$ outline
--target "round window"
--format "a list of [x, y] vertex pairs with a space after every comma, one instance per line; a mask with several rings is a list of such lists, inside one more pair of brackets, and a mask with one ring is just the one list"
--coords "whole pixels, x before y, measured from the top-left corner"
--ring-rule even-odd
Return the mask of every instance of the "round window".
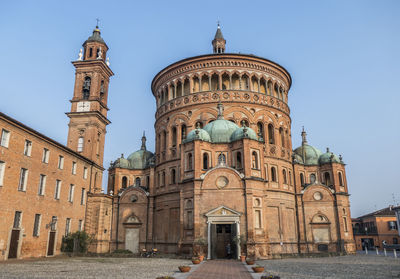
[[136, 202], [138, 200], [138, 196], [134, 194], [130, 196], [131, 203], [132, 202]]

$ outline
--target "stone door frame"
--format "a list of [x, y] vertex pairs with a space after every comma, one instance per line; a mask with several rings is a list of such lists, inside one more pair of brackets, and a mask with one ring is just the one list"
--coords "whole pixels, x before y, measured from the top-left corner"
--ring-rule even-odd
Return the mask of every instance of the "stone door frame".
[[[208, 231], [208, 235], [207, 239], [208, 243], [208, 249], [207, 259], [211, 259], [211, 246], [212, 248], [211, 230], [212, 224], [236, 224], [236, 236], [240, 239], [240, 219], [241, 213], [229, 208], [224, 206], [219, 207], [214, 209], [205, 214], [207, 218]], [[236, 246], [237, 258], [239, 259], [241, 254], [240, 243]]]

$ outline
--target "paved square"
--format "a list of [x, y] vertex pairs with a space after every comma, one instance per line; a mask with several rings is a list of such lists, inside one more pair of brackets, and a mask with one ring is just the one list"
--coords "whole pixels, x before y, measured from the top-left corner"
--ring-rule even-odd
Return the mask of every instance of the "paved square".
[[257, 264], [264, 266], [267, 273], [281, 276], [282, 279], [321, 279], [336, 278], [351, 279], [356, 278], [369, 279], [381, 279], [400, 278], [400, 258], [386, 258], [383, 256], [369, 256], [359, 254], [358, 255], [335, 257], [311, 258], [297, 258], [278, 260], [257, 261]]

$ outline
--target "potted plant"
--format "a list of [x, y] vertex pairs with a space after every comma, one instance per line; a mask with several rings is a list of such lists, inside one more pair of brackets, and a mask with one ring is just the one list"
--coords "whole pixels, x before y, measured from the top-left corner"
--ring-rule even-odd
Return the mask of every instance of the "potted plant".
[[255, 273], [260, 273], [264, 272], [264, 267], [257, 265], [253, 267], [252, 268]]
[[255, 264], [255, 260], [254, 259], [250, 259], [250, 258], [246, 260], [247, 265], [254, 265]]
[[192, 258], [192, 263], [195, 264], [200, 264], [200, 262], [201, 262], [199, 258], [195, 257]]
[[190, 271], [191, 267], [189, 266], [180, 266], [178, 267], [180, 271], [180, 272], [185, 273]]
[[208, 243], [206, 239], [204, 238], [196, 238], [193, 243], [193, 253], [195, 257], [199, 258], [200, 261], [202, 261], [206, 252], [206, 248]]

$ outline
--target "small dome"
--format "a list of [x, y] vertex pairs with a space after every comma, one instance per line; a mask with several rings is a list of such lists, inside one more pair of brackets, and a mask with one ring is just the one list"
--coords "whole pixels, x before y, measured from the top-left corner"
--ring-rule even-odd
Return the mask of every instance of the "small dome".
[[245, 127], [240, 127], [234, 131], [230, 137], [230, 140], [231, 142], [242, 139], [243, 138], [248, 138], [254, 140], [259, 140], [255, 131], [248, 127], [246, 127], [246, 137], [245, 134], [245, 130], [244, 132]]
[[195, 129], [188, 133], [188, 134], [185, 140], [184, 139], [184, 143], [190, 142], [197, 139], [204, 141], [211, 142], [211, 140], [210, 136], [207, 131], [206, 131], [203, 129], [197, 128], [199, 129]]
[[117, 160], [113, 166], [114, 167], [125, 168], [129, 168], [129, 161], [126, 159], [122, 157], [118, 159]]
[[226, 143], [230, 142], [230, 138], [234, 131], [239, 128], [236, 124], [230, 121], [222, 119], [218, 119], [208, 124], [204, 127], [204, 129], [209, 135], [212, 143]]
[[150, 162], [154, 155], [152, 152], [142, 149], [135, 152], [128, 156], [128, 158], [129, 164], [131, 169], [144, 169], [148, 167], [150, 163]]
[[102, 37], [101, 38], [101, 33], [97, 25], [96, 27], [93, 31], [93, 34], [85, 41], [84, 45], [88, 42], [98, 42], [103, 44], [106, 45], [106, 44]]
[[293, 154], [294, 156], [294, 161], [295, 163], [304, 164], [302, 157], [302, 156], [299, 155], [295, 153]]
[[304, 152], [304, 157], [303, 164], [308, 165], [318, 165], [319, 163], [319, 158], [322, 154], [322, 152], [316, 148], [307, 144], [303, 144], [303, 145], [299, 147], [294, 150], [294, 153], [298, 155], [302, 158], [303, 158], [303, 154]]
[[333, 162], [334, 163], [341, 163], [340, 159], [334, 154], [327, 149], [327, 152], [321, 155], [319, 159], [319, 163], [322, 164], [320, 165]]

